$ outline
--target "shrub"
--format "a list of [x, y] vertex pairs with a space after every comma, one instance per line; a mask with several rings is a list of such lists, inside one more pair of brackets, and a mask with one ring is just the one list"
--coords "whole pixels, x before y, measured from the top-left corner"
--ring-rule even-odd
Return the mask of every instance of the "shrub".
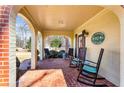
[[31, 36], [29, 40], [28, 40], [26, 48], [29, 48], [27, 49], [31, 50]]
[[54, 48], [58, 48], [61, 47], [62, 43], [61, 39], [59, 38], [55, 38], [51, 41], [50, 46]]
[[40, 55], [40, 53], [38, 49], [37, 50], [37, 61], [41, 60], [40, 59], [39, 53]]

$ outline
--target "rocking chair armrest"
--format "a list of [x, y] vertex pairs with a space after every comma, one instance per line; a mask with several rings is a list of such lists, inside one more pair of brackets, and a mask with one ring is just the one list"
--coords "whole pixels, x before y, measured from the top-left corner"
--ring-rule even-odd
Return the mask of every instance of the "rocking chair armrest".
[[98, 63], [88, 60], [84, 60], [89, 62], [95, 64], [96, 64]]

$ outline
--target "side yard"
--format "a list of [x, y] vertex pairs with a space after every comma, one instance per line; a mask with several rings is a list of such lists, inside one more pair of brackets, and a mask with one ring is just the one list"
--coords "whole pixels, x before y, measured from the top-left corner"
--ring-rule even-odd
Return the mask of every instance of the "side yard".
[[31, 57], [31, 52], [27, 52], [23, 51], [24, 52], [20, 51], [16, 51], [16, 55], [19, 59], [21, 63], [25, 60], [28, 59], [32, 58]]

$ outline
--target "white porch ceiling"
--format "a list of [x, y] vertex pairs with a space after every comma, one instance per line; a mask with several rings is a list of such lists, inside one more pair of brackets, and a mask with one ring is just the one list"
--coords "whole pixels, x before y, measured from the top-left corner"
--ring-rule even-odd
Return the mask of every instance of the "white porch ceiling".
[[71, 31], [75, 29], [79, 26], [87, 21], [94, 16], [103, 9], [103, 8], [99, 6], [89, 5], [61, 5], [55, 6], [57, 5], [28, 5], [26, 6], [25, 6], [30, 13], [33, 18], [40, 26], [43, 30], [58, 30], [56, 31], [60, 30]]

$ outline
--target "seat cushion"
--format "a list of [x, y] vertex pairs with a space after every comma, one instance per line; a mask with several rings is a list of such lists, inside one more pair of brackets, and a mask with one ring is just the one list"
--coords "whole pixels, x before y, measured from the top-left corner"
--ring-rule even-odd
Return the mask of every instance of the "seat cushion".
[[74, 60], [72, 60], [71, 63], [74, 64], [79, 64], [79, 62]]
[[78, 58], [74, 58], [73, 61], [79, 61], [79, 59]]
[[96, 68], [85, 65], [83, 66], [83, 70], [85, 70], [89, 72], [96, 73]]

